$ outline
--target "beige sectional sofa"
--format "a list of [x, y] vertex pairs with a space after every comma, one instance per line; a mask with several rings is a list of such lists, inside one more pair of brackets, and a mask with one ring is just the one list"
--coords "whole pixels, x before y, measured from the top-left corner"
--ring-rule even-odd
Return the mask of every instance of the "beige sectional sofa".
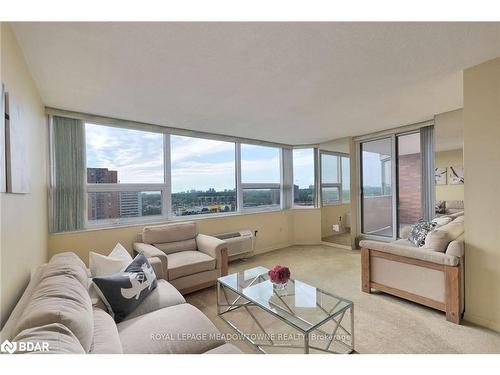
[[141, 353], [147, 354], [180, 353], [241, 353], [235, 346], [226, 343], [213, 323], [195, 307], [187, 303], [182, 295], [167, 281], [159, 279], [157, 287], [146, 298], [125, 320], [117, 324], [106, 311], [97, 306], [93, 306], [88, 289], [89, 285], [88, 271], [85, 265], [74, 253], [66, 252], [54, 256], [48, 263], [38, 267], [33, 274], [30, 282], [1, 332], [1, 342], [8, 340], [17, 344], [29, 342], [34, 343], [49, 343], [48, 353], [96, 354]]
[[[362, 291], [369, 293], [374, 289], [403, 298], [446, 312], [446, 319], [459, 325], [461, 316], [464, 310], [464, 268], [465, 260], [463, 240], [464, 226], [464, 217], [462, 211], [449, 216], [448, 223], [438, 227], [428, 234], [423, 247], [417, 247], [407, 239], [409, 232], [409, 228], [404, 228], [401, 239], [390, 243], [370, 240], [360, 240], [362, 271]], [[438, 220], [446, 220], [441, 216]]]

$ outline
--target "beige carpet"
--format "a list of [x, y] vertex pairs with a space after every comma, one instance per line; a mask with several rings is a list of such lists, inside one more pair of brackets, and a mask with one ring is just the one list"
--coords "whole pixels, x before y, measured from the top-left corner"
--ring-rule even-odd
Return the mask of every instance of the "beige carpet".
[[[360, 251], [345, 250], [323, 245], [316, 246], [295, 246], [256, 256], [246, 261], [237, 261], [230, 264], [230, 272], [250, 268], [261, 265], [269, 268], [277, 264], [286, 265], [291, 269], [292, 277], [354, 301], [355, 311], [355, 348], [358, 353], [500, 353], [500, 334], [471, 324], [465, 321], [459, 326], [446, 321], [444, 313], [395, 297], [380, 293], [368, 294], [360, 292]], [[223, 333], [234, 334], [234, 330], [217, 316], [215, 287], [186, 296], [188, 302], [196, 306], [206, 314]], [[245, 342], [238, 340], [230, 341], [247, 353], [256, 353], [255, 349]]]

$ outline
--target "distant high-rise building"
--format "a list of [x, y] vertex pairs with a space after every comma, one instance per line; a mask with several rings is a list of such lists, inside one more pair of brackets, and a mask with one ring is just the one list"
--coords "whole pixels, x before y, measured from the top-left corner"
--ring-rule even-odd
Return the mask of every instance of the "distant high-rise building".
[[[88, 220], [99, 220], [113, 218], [118, 218], [118, 193], [114, 192], [101, 192], [99, 193], [89, 193], [88, 198]], [[117, 171], [110, 170], [107, 168], [87, 168], [87, 183], [117, 183]]]
[[88, 220], [99, 220], [113, 218], [118, 218], [118, 192], [95, 192], [93, 193], [89, 193], [88, 198]]
[[121, 192], [119, 201], [120, 213], [120, 217], [135, 217], [142, 216], [142, 201], [140, 192]]
[[107, 168], [87, 168], [87, 183], [117, 183], [117, 171], [111, 170]]

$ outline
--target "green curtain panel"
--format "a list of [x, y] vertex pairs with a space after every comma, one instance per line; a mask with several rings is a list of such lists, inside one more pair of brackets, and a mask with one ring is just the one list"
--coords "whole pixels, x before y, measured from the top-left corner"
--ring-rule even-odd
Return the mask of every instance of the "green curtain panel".
[[423, 127], [420, 130], [421, 157], [422, 169], [422, 206], [423, 218], [428, 221], [432, 220], [435, 216], [435, 197], [434, 164], [435, 155], [434, 148], [434, 125]]
[[52, 125], [53, 127], [53, 143], [54, 171], [52, 191], [52, 213], [51, 232], [57, 232], [73, 231], [84, 228], [85, 196], [85, 138], [84, 125], [82, 121], [74, 119], [54, 116]]

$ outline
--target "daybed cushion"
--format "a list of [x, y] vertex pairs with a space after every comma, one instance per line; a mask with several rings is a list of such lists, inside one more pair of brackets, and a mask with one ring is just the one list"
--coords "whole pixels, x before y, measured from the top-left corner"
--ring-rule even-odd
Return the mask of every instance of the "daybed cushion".
[[455, 220], [441, 227], [435, 229], [428, 233], [425, 240], [424, 248], [431, 251], [441, 252], [445, 252], [449, 243], [457, 238], [464, 233], [464, 224]]
[[380, 251], [411, 258], [427, 261], [438, 264], [453, 266], [459, 265], [459, 259], [458, 257], [422, 248], [413, 248], [409, 246], [403, 246], [399, 244], [382, 242], [370, 240], [363, 240], [359, 242], [361, 247]]
[[396, 240], [391, 243], [396, 244], [398, 245], [411, 247], [417, 249], [419, 248], [413, 243], [406, 238], [403, 238]]
[[93, 311], [94, 325], [94, 330], [93, 341], [89, 352], [92, 354], [121, 354], [123, 351], [121, 343], [116, 324], [111, 316], [105, 311], [95, 307]]
[[445, 216], [447, 215], [443, 216], [437, 217], [432, 220], [433, 223], [436, 223], [436, 226], [439, 227], [443, 226], [449, 223], [453, 220], [450, 216]]
[[463, 240], [455, 240], [450, 242], [446, 250], [446, 254], [448, 255], [452, 255], [458, 257], [462, 257], [465, 255], [464, 244]]
[[462, 210], [457, 212], [451, 213], [448, 215], [453, 219], [455, 219], [461, 216], [464, 216], [464, 211]]
[[117, 325], [123, 348], [124, 353], [129, 354], [200, 354], [224, 344], [219, 332], [212, 322], [200, 311], [190, 304], [182, 304], [161, 309], [139, 317], [121, 322]]
[[53, 257], [48, 264], [38, 284], [34, 289], [30, 299], [19, 319], [17, 326], [17, 333], [27, 329], [55, 323], [59, 323], [65, 326], [77, 337], [85, 351], [88, 352], [91, 346], [93, 331], [92, 304], [87, 288], [87, 280], [86, 271], [81, 270], [83, 264], [74, 253], [63, 253]]
[[128, 315], [125, 320], [131, 319], [163, 308], [181, 304], [186, 302], [184, 298], [180, 292], [168, 282], [164, 280], [157, 280], [157, 286], [141, 303], [141, 304]]
[[21, 332], [14, 338], [14, 342], [30, 342], [41, 345], [44, 343], [48, 343], [48, 351], [37, 351], [29, 352], [29, 354], [48, 354], [85, 354], [85, 351], [76, 336], [65, 326], [59, 323], [52, 323], [45, 325], [26, 329]]
[[169, 280], [176, 279], [185, 276], [200, 273], [200, 272], [214, 270], [216, 267], [216, 259], [215, 259], [204, 253], [199, 251], [184, 251], [175, 253], [168, 254], [168, 274]]

